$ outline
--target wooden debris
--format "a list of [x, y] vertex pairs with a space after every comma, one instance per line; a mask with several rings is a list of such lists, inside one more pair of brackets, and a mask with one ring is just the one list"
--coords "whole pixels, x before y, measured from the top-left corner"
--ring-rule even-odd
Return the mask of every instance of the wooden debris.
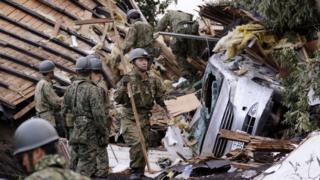
[[62, 26], [63, 20], [62, 19], [58, 19], [55, 24], [54, 27], [54, 31], [53, 29], [52, 36], [54, 37], [58, 36], [60, 30], [61, 24]]
[[256, 168], [264, 164], [260, 163], [243, 163], [235, 162], [231, 162], [231, 165], [236, 168], [239, 169], [244, 169], [242, 170]]
[[290, 141], [286, 140], [282, 140], [269, 138], [258, 136], [252, 136], [246, 133], [242, 133], [230, 131], [231, 130], [221, 129], [219, 133], [221, 135], [218, 137], [230, 140], [244, 142], [248, 144], [244, 146], [246, 149], [252, 151], [260, 151], [281, 152], [289, 152], [295, 149], [296, 148], [296, 144]]
[[35, 101], [32, 101], [31, 103], [26, 106], [18, 112], [15, 114], [13, 118], [15, 119], [19, 119], [27, 113], [32, 109], [35, 107]]
[[197, 98], [193, 92], [192, 94], [190, 94], [178, 97], [176, 99], [165, 101], [165, 103], [167, 107], [169, 112], [172, 116], [173, 117], [181, 114], [187, 112], [189, 112], [196, 109], [196, 108], [200, 106], [200, 102]]
[[101, 23], [109, 23], [114, 22], [109, 18], [94, 18], [90, 19], [80, 20], [75, 21], [75, 24], [78, 25], [94, 24]]

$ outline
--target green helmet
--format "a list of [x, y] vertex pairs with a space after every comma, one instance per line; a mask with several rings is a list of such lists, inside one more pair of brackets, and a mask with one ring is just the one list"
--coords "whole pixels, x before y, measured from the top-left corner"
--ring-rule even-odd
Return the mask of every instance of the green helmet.
[[47, 121], [43, 119], [39, 118], [31, 118], [20, 125], [15, 132], [14, 137], [14, 147], [15, 145], [14, 155], [34, 149], [50, 143], [59, 139], [57, 132], [53, 126]]
[[91, 70], [102, 70], [102, 63], [100, 59], [94, 56], [89, 57], [89, 56], [86, 57], [89, 59], [91, 66]]
[[87, 71], [91, 69], [91, 65], [89, 60], [87, 60], [89, 59], [85, 57], [81, 57], [77, 59], [75, 70], [78, 72], [80, 72]]
[[137, 48], [132, 50], [131, 50], [129, 54], [129, 58], [130, 62], [133, 62], [135, 59], [140, 58], [145, 58], [149, 60], [150, 58], [149, 54], [148, 53], [145, 49], [141, 48]]
[[139, 11], [136, 10], [136, 9], [132, 9], [126, 12], [128, 13], [125, 15], [127, 15], [127, 19], [139, 19], [141, 16], [139, 12]]
[[52, 61], [48, 60], [46, 60], [42, 61], [39, 65], [39, 72], [42, 73], [48, 73], [53, 71], [55, 67], [55, 65]]

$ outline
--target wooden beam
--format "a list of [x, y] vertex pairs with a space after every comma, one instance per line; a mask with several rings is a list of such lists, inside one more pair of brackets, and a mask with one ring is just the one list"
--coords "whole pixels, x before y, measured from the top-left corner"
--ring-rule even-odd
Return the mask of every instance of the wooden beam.
[[262, 165], [263, 165], [265, 164], [257, 163], [247, 163], [233, 162], [232, 160], [231, 164], [232, 166], [238, 169], [242, 169], [246, 170], [244, 169], [249, 169], [256, 168]]
[[14, 109], [17, 107], [15, 105], [5, 100], [4, 98], [0, 97], [0, 103], [7, 107], [9, 107], [10, 109]]
[[77, 18], [78, 17], [74, 15], [64, 9], [61, 8], [57, 6], [53, 3], [52, 4], [51, 0], [37, 0], [40, 2], [60, 13], [68, 17], [73, 20], [76, 20]]
[[94, 11], [83, 4], [78, 0], [70, 0], [72, 3], [84, 10], [90, 11], [95, 17], [99, 17], [101, 16]]
[[109, 23], [113, 22], [111, 19], [107, 18], [93, 18], [91, 19], [79, 20], [75, 21], [75, 24], [78, 25], [92, 24], [101, 23]]
[[[49, 25], [54, 27], [55, 23], [56, 22], [42, 15], [37, 12], [27, 8], [20, 4], [11, 0], [3, 0], [1, 1], [24, 12], [31, 16], [44, 22]], [[70, 35], [74, 35], [75, 36], [80, 40], [93, 47], [94, 45], [95, 47], [96, 43], [92, 41], [92, 40], [77, 33], [77, 32], [70, 29], [62, 25], [61, 24], [61, 29]], [[102, 48], [105, 52], [110, 53], [111, 51], [111, 50], [106, 48]], [[77, 0], [72, 0], [72, 2], [76, 2], [79, 3]], [[90, 8], [89, 11], [92, 11]], [[94, 12], [93, 10], [93, 14], [95, 14]]]
[[55, 24], [54, 29], [52, 33], [53, 38], [54, 37], [58, 36], [60, 30], [61, 24], [62, 26], [63, 20], [62, 19], [58, 19]]
[[6, 67], [2, 65], [0, 65], [0, 71], [1, 71], [14, 75], [26, 80], [33, 82], [35, 85], [39, 80], [39, 79], [33, 76], [28, 75], [23, 73], [11, 68]]
[[18, 112], [15, 114], [14, 113], [13, 119], [19, 119], [35, 107], [35, 101], [32, 101], [31, 103], [26, 106]]
[[[36, 71], [38, 71], [38, 67], [30, 63], [17, 58], [12, 56], [10, 56], [6, 54], [4, 54], [0, 52], [0, 58], [6, 59], [12, 62], [14, 62], [23, 66], [28, 67]], [[53, 77], [60, 83], [64, 85], [70, 85], [70, 83], [56, 76]]]
[[[38, 60], [41, 61], [45, 60], [46, 58], [33, 53], [30, 51], [24, 49], [12, 44], [5, 41], [0, 40], [0, 45], [4, 46], [4, 47], [12, 49], [26, 55]], [[58, 63], [54, 62], [55, 65], [62, 70], [63, 70], [69, 73], [73, 74], [77, 73], [72, 69]]]
[[47, 35], [28, 26], [20, 22], [14, 20], [0, 13], [0, 19], [4, 20], [27, 31], [32, 33], [33, 34], [45, 39], [50, 40], [50, 42], [52, 42], [67, 49], [72, 51], [83, 56], [89, 55], [86, 52], [78, 48], [72, 47], [68, 44], [63, 42], [63, 41], [58, 40], [57, 38], [53, 38], [48, 35]]
[[241, 133], [228, 130], [224, 129], [221, 129], [219, 133], [219, 137], [222, 138], [230, 140], [243, 142], [246, 143], [245, 148], [246, 150], [255, 151], [260, 151], [281, 152], [289, 152], [295, 149], [296, 148], [296, 144], [290, 141], [270, 138], [258, 136], [252, 136], [246, 133]]
[[77, 62], [76, 61], [74, 58], [69, 55], [65, 54], [64, 54], [61, 52], [51, 48], [38, 42], [35, 42], [25, 38], [13, 33], [6, 30], [0, 28], [0, 33], [2, 33], [19, 40], [31, 45], [37, 47], [41, 48], [48, 52], [52, 53], [52, 54], [60, 56], [65, 59], [73, 63]]

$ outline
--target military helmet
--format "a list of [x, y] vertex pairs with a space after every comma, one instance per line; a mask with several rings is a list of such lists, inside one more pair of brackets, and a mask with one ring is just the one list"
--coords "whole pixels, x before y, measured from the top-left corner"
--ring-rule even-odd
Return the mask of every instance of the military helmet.
[[53, 71], [55, 67], [55, 65], [52, 61], [48, 60], [46, 60], [42, 61], [39, 65], [39, 72], [42, 73], [48, 73]]
[[129, 54], [129, 58], [130, 62], [133, 62], [135, 59], [140, 58], [145, 58], [149, 60], [150, 58], [149, 54], [148, 53], [145, 49], [141, 48], [137, 48], [132, 50], [131, 50]]
[[90, 60], [89, 62], [88, 58], [84, 57], [81, 57], [77, 59], [75, 70], [78, 72], [82, 71], [86, 71], [91, 69]]
[[102, 70], [102, 63], [100, 59], [95, 57], [93, 57], [89, 59], [91, 66], [91, 70]]
[[34, 149], [50, 143], [59, 139], [57, 132], [53, 126], [47, 121], [41, 118], [31, 118], [20, 125], [15, 132], [14, 137], [14, 147], [15, 145], [14, 155]]
[[127, 15], [127, 19], [139, 19], [141, 16], [139, 12], [139, 11], [136, 10], [136, 9], [132, 9], [126, 12], [128, 13], [125, 15]]
[[90, 54], [85, 57], [89, 59], [94, 58], [100, 58], [95, 54]]

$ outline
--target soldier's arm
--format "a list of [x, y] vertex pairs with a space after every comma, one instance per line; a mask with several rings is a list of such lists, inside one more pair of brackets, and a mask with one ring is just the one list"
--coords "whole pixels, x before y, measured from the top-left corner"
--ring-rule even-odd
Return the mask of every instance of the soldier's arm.
[[90, 88], [90, 96], [89, 101], [93, 118], [95, 124], [98, 132], [102, 135], [105, 135], [106, 133], [106, 120], [107, 122], [106, 111], [104, 101], [100, 89], [96, 86], [94, 86]]
[[117, 87], [114, 94], [114, 99], [117, 103], [121, 104], [125, 104], [125, 103], [130, 101], [130, 100], [127, 93], [127, 88], [124, 84], [122, 79], [117, 83]]
[[156, 92], [155, 99], [157, 104], [164, 108], [166, 108], [164, 101], [165, 99], [165, 93], [166, 91], [160, 79], [156, 78], [155, 81]]
[[127, 32], [126, 37], [124, 47], [123, 53], [125, 54], [128, 53], [135, 43], [136, 39], [136, 29], [134, 27], [130, 27], [128, 33]]
[[[107, 87], [104, 83], [102, 87], [101, 86], [101, 90], [102, 96], [103, 94], [105, 108], [107, 117], [106, 124], [107, 130], [109, 130], [111, 125], [111, 121], [112, 121], [110, 114], [110, 108], [111, 108], [109, 95]], [[108, 131], [107, 133], [109, 133]]]
[[45, 84], [43, 87], [42, 92], [44, 96], [44, 97], [51, 106], [55, 109], [60, 109], [61, 107], [61, 103], [62, 105], [63, 98], [58, 96], [55, 92], [52, 85], [48, 84]]
[[63, 103], [64, 101], [62, 108], [61, 113], [64, 118], [67, 113], [69, 109], [69, 111], [71, 110], [71, 106], [70, 95], [69, 96], [70, 92], [69, 93], [70, 89], [69, 86], [66, 90], [66, 91], [63, 98]]
[[165, 31], [167, 28], [169, 24], [169, 15], [168, 13], [164, 15], [159, 21], [156, 28], [156, 31]]

